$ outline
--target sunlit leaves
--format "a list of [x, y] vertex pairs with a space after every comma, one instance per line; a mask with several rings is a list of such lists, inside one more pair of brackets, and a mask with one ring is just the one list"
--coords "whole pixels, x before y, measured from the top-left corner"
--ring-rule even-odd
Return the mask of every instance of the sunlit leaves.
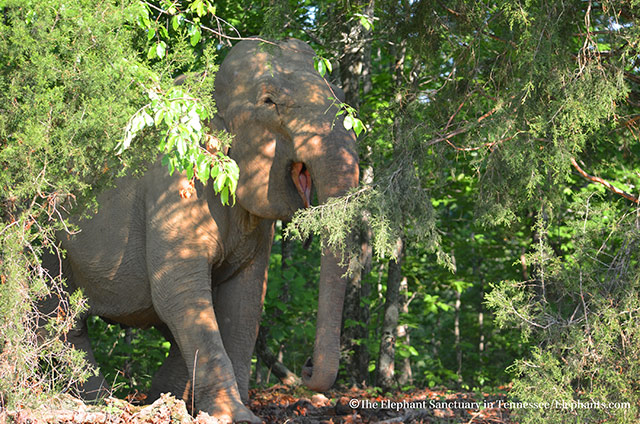
[[364, 15], [366, 14], [356, 13], [355, 15], [359, 22], [365, 29], [365, 30], [370, 31], [374, 29], [374, 22], [376, 18], [372, 16]]
[[[214, 179], [213, 186], [215, 193], [219, 193], [223, 204], [229, 204], [229, 197], [234, 198], [239, 173], [238, 168], [234, 161], [224, 155], [220, 149], [213, 153], [203, 147], [208, 128], [202, 123], [210, 117], [210, 112], [197, 99], [192, 97], [179, 86], [174, 86], [165, 92], [157, 90], [149, 90], [149, 97], [151, 101], [131, 118], [125, 132], [125, 137], [118, 146], [117, 153], [121, 154], [130, 146], [133, 139], [148, 126], [163, 130], [164, 138], [158, 145], [158, 149], [164, 154], [162, 161], [168, 168], [170, 173], [185, 171], [188, 179], [196, 178], [206, 185], [210, 177]], [[225, 140], [225, 135], [222, 133], [217, 135], [218, 140]], [[227, 139], [222, 145], [229, 143]]]
[[366, 128], [363, 123], [356, 115], [357, 113], [354, 108], [350, 106], [345, 103], [340, 103], [340, 108], [336, 114], [336, 116], [344, 115], [343, 121], [343, 125], [346, 130], [353, 130], [358, 137], [362, 131], [366, 131]]
[[[117, 148], [117, 153], [121, 154], [130, 147], [133, 140], [148, 127], [162, 132], [157, 145], [159, 151], [164, 155], [162, 161], [171, 173], [184, 171], [189, 179], [197, 179], [206, 184], [210, 178], [214, 180], [213, 187], [223, 204], [229, 204], [231, 199], [235, 202], [235, 190], [238, 178], [238, 166], [224, 154], [224, 147], [230, 142], [224, 134], [213, 135], [208, 133], [209, 128], [202, 124], [212, 116], [209, 107], [205, 105], [202, 98], [195, 97], [181, 87], [164, 88], [159, 84], [161, 77], [141, 63], [130, 65], [138, 70], [132, 73], [138, 84], [147, 91], [150, 102], [132, 116], [125, 130], [124, 136]], [[141, 1], [135, 9], [137, 14], [135, 21], [140, 28], [146, 31], [148, 41], [147, 60], [166, 61], [168, 67], [172, 60], [168, 47], [176, 38], [187, 37], [191, 49], [202, 48], [203, 36], [203, 28], [200, 23], [201, 18], [215, 14], [215, 7], [207, 0], [194, 0], [183, 4], [162, 0], [159, 7]], [[213, 138], [221, 141], [213, 149], [209, 149], [207, 141]], [[213, 71], [206, 77], [213, 81]], [[211, 96], [211, 92], [204, 94]]]
[[[215, 15], [216, 8], [207, 0], [194, 0], [181, 5], [171, 1], [163, 0], [160, 8], [141, 0], [135, 10], [135, 21], [139, 27], [147, 31], [147, 40], [153, 43], [147, 48], [147, 58], [151, 60], [156, 58], [162, 59], [166, 56], [168, 44], [174, 39], [175, 35], [185, 32], [192, 47], [197, 47], [202, 40], [203, 30], [200, 20], [210, 15]], [[174, 32], [170, 34], [169, 28]]]
[[[336, 113], [336, 117], [344, 114], [343, 125], [346, 130], [353, 130], [357, 136], [366, 129], [362, 121], [357, 117], [357, 113], [355, 109], [347, 104], [331, 96], [330, 100], [339, 107]], [[320, 75], [324, 78], [327, 72], [332, 73], [332, 66], [329, 60], [320, 56], [314, 56], [314, 66]]]
[[327, 72], [330, 73], [332, 72], [332, 66], [331, 62], [327, 59], [323, 57], [318, 56], [314, 56], [314, 66], [318, 72], [323, 78]]

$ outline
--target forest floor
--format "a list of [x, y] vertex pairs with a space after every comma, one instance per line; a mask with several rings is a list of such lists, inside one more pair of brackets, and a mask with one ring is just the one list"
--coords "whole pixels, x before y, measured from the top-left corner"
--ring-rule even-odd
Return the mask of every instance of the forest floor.
[[[267, 424], [275, 423], [300, 424], [395, 423], [452, 424], [513, 424], [510, 413], [505, 404], [507, 399], [505, 394], [456, 393], [445, 390], [416, 389], [410, 392], [387, 393], [383, 396], [371, 390], [355, 389], [329, 391], [326, 395], [316, 394], [307, 397], [304, 393], [281, 386], [275, 386], [268, 389], [253, 389], [250, 394], [250, 409]], [[188, 415], [184, 402], [164, 394], [161, 399], [148, 406], [137, 406], [126, 401], [108, 398], [106, 407], [87, 406], [79, 400], [70, 397], [60, 401], [49, 403], [46, 408], [28, 409], [24, 408], [11, 411], [0, 409], [0, 424], [11, 423], [24, 424], [53, 423], [86, 424], [167, 424], [171, 423], [202, 424], [216, 424], [221, 422], [201, 413], [195, 419]]]
[[268, 424], [275, 423], [322, 424], [329, 423], [384, 423], [459, 424], [512, 424], [509, 411], [505, 408], [507, 399], [505, 394], [456, 393], [445, 390], [436, 391], [428, 389], [418, 389], [408, 392], [387, 393], [382, 395], [370, 390], [356, 389], [329, 392], [325, 395], [317, 394], [310, 398], [300, 397], [283, 387], [276, 386], [266, 390], [252, 391], [250, 409]]

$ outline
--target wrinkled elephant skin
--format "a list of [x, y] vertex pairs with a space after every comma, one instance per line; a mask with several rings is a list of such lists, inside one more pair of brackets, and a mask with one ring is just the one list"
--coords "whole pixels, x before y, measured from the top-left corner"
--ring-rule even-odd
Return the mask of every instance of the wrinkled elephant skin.
[[[142, 327], [157, 326], [171, 342], [170, 354], [154, 378], [150, 397], [169, 391], [190, 403], [193, 390], [195, 408], [227, 420], [261, 422], [242, 403], [247, 400], [251, 358], [261, 315], [275, 219], [289, 219], [296, 210], [311, 204], [311, 189], [316, 190], [320, 202], [343, 194], [358, 183], [358, 167], [354, 134], [344, 129], [333, 100], [340, 93], [313, 69], [314, 51], [300, 40], [289, 40], [275, 44], [242, 41], [231, 50], [217, 74], [215, 96], [219, 113], [211, 124], [228, 130], [234, 137], [229, 154], [241, 167], [236, 206], [222, 206], [210, 186], [197, 186], [195, 195], [182, 199], [178, 193], [188, 182], [185, 175], [170, 175], [158, 160], [141, 179], [126, 177], [99, 197], [100, 208], [96, 216], [80, 223], [81, 232], [74, 236], [60, 235], [61, 243], [68, 253], [63, 266], [70, 290], [81, 288], [89, 300], [90, 314], [130, 326]], [[344, 293], [343, 269], [331, 253], [323, 252], [316, 342], [311, 367], [305, 367], [304, 381], [312, 390], [326, 390], [333, 384], [338, 369], [340, 322]], [[79, 321], [70, 340], [91, 355], [83, 319]], [[98, 395], [104, 382], [98, 376], [83, 386], [87, 397]]]

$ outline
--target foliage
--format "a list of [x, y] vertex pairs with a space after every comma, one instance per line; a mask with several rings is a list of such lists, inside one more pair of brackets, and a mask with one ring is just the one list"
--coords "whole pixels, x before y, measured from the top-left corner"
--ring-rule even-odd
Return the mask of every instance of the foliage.
[[[117, 153], [121, 154], [130, 147], [132, 141], [146, 126], [164, 130], [158, 148], [163, 155], [163, 164], [169, 168], [170, 173], [186, 171], [188, 179], [198, 178], [205, 185], [210, 177], [214, 180], [213, 187], [215, 193], [220, 195], [221, 202], [226, 205], [232, 197], [234, 202], [239, 170], [236, 163], [223, 153], [232, 142], [224, 130], [211, 135], [211, 128], [205, 123], [216, 114], [213, 102], [213, 77], [218, 68], [215, 64], [216, 46], [210, 42], [205, 48], [199, 44], [202, 38], [201, 20], [211, 14], [215, 19], [215, 7], [206, 0], [195, 0], [184, 5], [167, 1], [161, 2], [161, 7], [142, 1], [135, 3], [135, 18], [137, 25], [147, 33], [147, 60], [157, 59], [167, 68], [161, 73], [135, 62], [128, 64], [134, 81], [147, 92], [150, 101], [132, 115], [125, 129], [125, 135], [117, 147]], [[198, 75], [185, 75], [179, 78], [181, 84], [176, 87], [173, 74], [177, 69], [188, 73], [194, 65], [199, 71]]]
[[[347, 207], [339, 203], [299, 213], [294, 229], [304, 236], [311, 231], [328, 233], [337, 246], [348, 242], [337, 215], [346, 216], [347, 228], [357, 225], [360, 208], [374, 227], [371, 240], [386, 239], [364, 280], [360, 302], [370, 313], [365, 337], [354, 342], [367, 344], [370, 356], [375, 356], [386, 281], [386, 259], [397, 237], [406, 238], [403, 274], [407, 278], [411, 312], [400, 317], [400, 325], [410, 325], [411, 344], [396, 340], [400, 352], [411, 352], [407, 346], [412, 346], [419, 355], [410, 355], [416, 384], [502, 384], [508, 377], [504, 368], [516, 358], [522, 358], [515, 366], [515, 395], [524, 400], [562, 392], [579, 399], [596, 396], [604, 401], [616, 401], [615, 391], [628, 393], [635, 384], [631, 374], [611, 364], [632, 365], [633, 337], [637, 329], [629, 300], [636, 298], [637, 260], [631, 241], [623, 242], [626, 234], [635, 233], [632, 213], [626, 200], [605, 195], [605, 186], [586, 182], [572, 163], [572, 159], [631, 194], [638, 188], [637, 159], [638, 40], [637, 5], [632, 2], [531, 2], [505, 1], [494, 4], [471, 2], [375, 2], [374, 14], [363, 13], [373, 2], [323, 2], [310, 7], [301, 1], [287, 10], [297, 10], [286, 18], [293, 29], [303, 28], [318, 51], [332, 62], [337, 84], [348, 82], [348, 69], [358, 68], [360, 83], [352, 97], [361, 97], [360, 114], [368, 129], [361, 141], [361, 169], [371, 168], [374, 178], [350, 197], [360, 205]], [[591, 324], [589, 333], [580, 317], [579, 293], [589, 294], [588, 312], [598, 323], [598, 342]], [[357, 38], [363, 31], [354, 29], [360, 15], [375, 16], [376, 24], [366, 38]], [[456, 344], [453, 334], [456, 320], [460, 328], [461, 376], [450, 347]], [[583, 340], [594, 340], [599, 359], [587, 367]], [[623, 293], [596, 286], [614, 275]], [[583, 417], [600, 418], [625, 411], [581, 411]], [[434, 251], [440, 253], [440, 263], [455, 265], [455, 275], [435, 265]], [[532, 423], [544, 413], [564, 414], [568, 411], [525, 411]], [[589, 229], [590, 254], [585, 254], [582, 227]], [[581, 293], [575, 283], [589, 276], [593, 283]], [[554, 380], [559, 371], [573, 374], [573, 378]], [[599, 365], [611, 371], [595, 373]], [[571, 367], [569, 357], [583, 368]], [[485, 311], [484, 298], [493, 308]], [[626, 411], [628, 420], [638, 414]], [[404, 359], [400, 353], [396, 370]], [[612, 259], [628, 265], [613, 265]], [[461, 306], [456, 312], [458, 292]]]
[[[16, 0], [0, 2], [0, 175], [1, 233], [0, 252], [0, 343], [4, 346], [0, 362], [0, 389], [4, 401], [13, 406], [59, 390], [68, 391], [88, 376], [81, 353], [68, 348], [63, 337], [86, 306], [79, 291], [68, 299], [62, 294], [64, 279], [56, 270], [64, 255], [57, 247], [53, 233], [73, 232], [73, 226], [66, 220], [71, 213], [91, 212], [98, 191], [109, 186], [115, 177], [126, 172], [138, 175], [158, 153], [155, 143], [168, 154], [168, 165], [197, 175], [202, 181], [211, 176], [224, 204], [233, 195], [237, 178], [237, 166], [222, 153], [225, 140], [206, 133], [207, 128], [199, 122], [215, 112], [211, 99], [212, 78], [190, 78], [179, 88], [174, 87], [174, 78], [180, 73], [196, 70], [213, 73], [214, 49], [205, 47], [187, 23], [174, 25], [172, 31], [162, 30], [159, 15], [151, 19], [149, 5], [141, 2], [73, 2]], [[36, 313], [36, 304], [48, 297], [61, 298], [60, 306], [48, 315]], [[203, 17], [202, 0], [188, 3], [180, 14], [187, 22], [192, 13]], [[138, 133], [149, 137], [132, 151], [123, 151]], [[202, 137], [206, 138], [213, 155], [198, 150]], [[153, 41], [155, 29], [172, 45]], [[166, 126], [166, 144], [159, 133], [161, 123]], [[150, 51], [150, 44], [155, 44], [155, 55], [139, 53]], [[41, 333], [35, 334], [39, 322], [43, 324]], [[145, 95], [152, 101], [143, 107]], [[42, 267], [42, 259], [54, 266]], [[150, 123], [148, 110], [155, 113]], [[113, 154], [119, 144], [120, 156]]]
[[[121, 70], [113, 58], [127, 58], [134, 54], [130, 47], [136, 35], [128, 24], [131, 11], [127, 4], [104, 4], [100, 10], [75, 3], [62, 7], [55, 1], [31, 2], [8, 2], [2, 4], [3, 19], [0, 28], [0, 109], [0, 199], [2, 211], [0, 275], [2, 279], [0, 299], [0, 339], [3, 346], [1, 390], [9, 404], [35, 398], [53, 388], [66, 390], [76, 382], [85, 379], [88, 374], [82, 370], [79, 352], [64, 348], [60, 336], [71, 328], [74, 317], [86, 307], [79, 296], [74, 296], [49, 316], [39, 316], [33, 312], [36, 301], [50, 294], [58, 297], [62, 281], [58, 275], [49, 273], [40, 263], [43, 253], [55, 251], [53, 232], [66, 229], [63, 216], [68, 209], [88, 199], [93, 186], [103, 185], [119, 168], [112, 152], [124, 122], [133, 111], [140, 95], [128, 88], [130, 81], [121, 77]], [[48, 321], [46, 342], [39, 343], [34, 328], [39, 320]], [[146, 151], [142, 148], [134, 164], [145, 158]]]
[[106, 380], [112, 387], [113, 397], [124, 398], [136, 393], [146, 393], [150, 388], [153, 375], [168, 355], [170, 344], [155, 328], [145, 330], [132, 328], [125, 329], [116, 324], [109, 324], [97, 317], [91, 317], [89, 324], [89, 332], [96, 359]]

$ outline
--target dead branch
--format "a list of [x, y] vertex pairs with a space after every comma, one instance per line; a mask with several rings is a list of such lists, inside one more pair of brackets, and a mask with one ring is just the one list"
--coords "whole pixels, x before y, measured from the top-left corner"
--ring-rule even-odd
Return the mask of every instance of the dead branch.
[[640, 199], [635, 196], [617, 188], [607, 181], [599, 177], [589, 175], [581, 168], [573, 157], [570, 159], [571, 163], [576, 170], [585, 178], [591, 181], [604, 185], [608, 189], [613, 192], [637, 204], [640, 204]]

